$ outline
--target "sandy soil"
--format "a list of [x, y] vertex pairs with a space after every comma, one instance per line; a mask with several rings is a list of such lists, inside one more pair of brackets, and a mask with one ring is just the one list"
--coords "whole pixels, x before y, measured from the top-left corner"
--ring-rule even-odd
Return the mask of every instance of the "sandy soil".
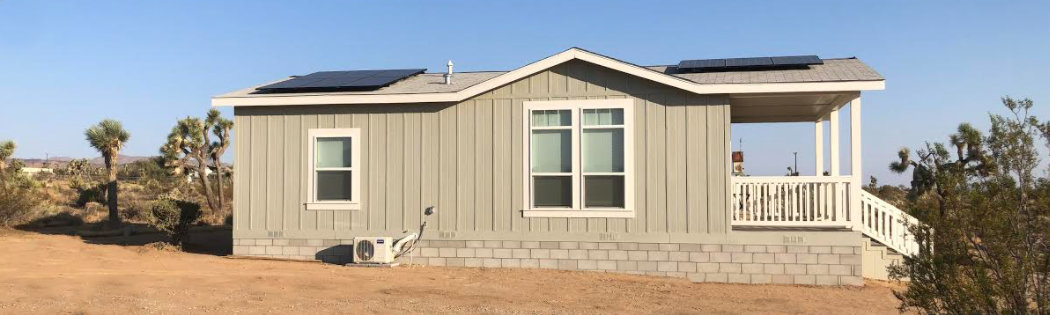
[[[896, 313], [897, 303], [888, 284], [870, 282], [865, 288], [842, 288], [713, 284], [695, 284], [684, 280], [612, 274], [522, 269], [482, 269], [409, 266], [390, 269], [354, 268], [316, 263], [234, 259], [208, 254], [191, 254], [131, 245], [137, 242], [85, 240], [76, 237], [16, 231], [0, 231], [0, 313], [79, 313], [83, 314], [194, 313], [475, 313], [655, 313], [665, 314], [708, 313], [722, 314], [741, 313], [885, 314]], [[198, 245], [229, 237], [229, 231], [195, 236]]]

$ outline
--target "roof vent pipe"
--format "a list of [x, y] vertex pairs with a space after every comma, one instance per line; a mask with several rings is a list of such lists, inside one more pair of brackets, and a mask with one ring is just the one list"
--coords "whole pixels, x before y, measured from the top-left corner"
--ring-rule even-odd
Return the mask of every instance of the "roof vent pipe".
[[450, 59], [447, 64], [447, 72], [444, 76], [444, 80], [446, 85], [448, 85], [452, 84], [452, 80], [453, 68], [454, 64]]

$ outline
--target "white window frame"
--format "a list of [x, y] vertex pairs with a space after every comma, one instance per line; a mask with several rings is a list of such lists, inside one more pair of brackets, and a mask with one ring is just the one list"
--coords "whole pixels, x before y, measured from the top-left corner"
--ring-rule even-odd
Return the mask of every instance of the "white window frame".
[[[523, 185], [524, 194], [523, 217], [563, 217], [582, 218], [593, 217], [616, 218], [635, 218], [634, 143], [634, 132], [633, 99], [626, 98], [622, 99], [535, 101], [523, 101]], [[581, 144], [582, 131], [593, 127], [585, 128], [582, 123], [582, 109], [623, 109], [624, 151], [624, 208], [592, 207], [583, 207], [584, 192]], [[533, 176], [545, 174], [532, 172], [531, 141], [533, 129], [558, 129], [558, 127], [532, 127], [532, 114], [533, 110], [570, 110], [571, 114], [572, 164], [573, 200], [571, 208], [533, 207]]]
[[[361, 196], [360, 175], [363, 168], [361, 157], [360, 143], [362, 139], [360, 135], [360, 128], [328, 128], [324, 129], [308, 129], [308, 152], [307, 167], [308, 173], [307, 178], [308, 182], [306, 210], [361, 210]], [[316, 179], [317, 170], [315, 158], [317, 138], [351, 138], [351, 167], [343, 168], [325, 168], [321, 170], [343, 170], [351, 172], [351, 201], [323, 201], [317, 200]]]

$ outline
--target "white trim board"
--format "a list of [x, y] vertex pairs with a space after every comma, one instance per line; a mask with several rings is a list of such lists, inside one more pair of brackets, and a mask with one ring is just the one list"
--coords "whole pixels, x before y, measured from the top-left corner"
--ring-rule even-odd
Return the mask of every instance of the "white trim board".
[[559, 64], [572, 60], [580, 60], [677, 88], [697, 94], [775, 93], [794, 92], [831, 92], [877, 90], [885, 90], [885, 80], [866, 81], [810, 82], [719, 84], [701, 84], [574, 47], [567, 50], [490, 79], [456, 92], [389, 94], [317, 94], [253, 95], [249, 96], [224, 94], [211, 98], [212, 106], [272, 106], [305, 105], [360, 104], [429, 103], [442, 102], [459, 102], [551, 68]]
[[[361, 154], [360, 150], [361, 132], [360, 128], [316, 128], [308, 130], [307, 140], [308, 156], [307, 190], [308, 194], [305, 205], [305, 210], [361, 210], [361, 184], [360, 179], [363, 165], [360, 158]], [[317, 201], [316, 180], [315, 176], [317, 172], [315, 157], [317, 139], [327, 137], [347, 137], [351, 139], [351, 167], [341, 168], [351, 172], [351, 197], [349, 201]]]

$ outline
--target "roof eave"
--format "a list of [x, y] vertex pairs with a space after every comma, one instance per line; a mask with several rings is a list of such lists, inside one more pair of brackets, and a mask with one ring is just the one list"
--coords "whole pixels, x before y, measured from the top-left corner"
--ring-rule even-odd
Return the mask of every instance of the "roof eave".
[[[477, 95], [464, 92], [442, 93], [347, 95], [277, 95], [261, 97], [226, 97], [220, 96], [212, 98], [212, 106], [218, 107], [257, 106], [319, 105], [356, 104], [432, 103], [458, 102]], [[816, 92], [876, 91], [885, 89], [885, 80], [868, 81], [808, 82], [780, 83], [739, 84], [700, 84], [694, 83], [686, 90], [698, 94], [720, 94]]]

